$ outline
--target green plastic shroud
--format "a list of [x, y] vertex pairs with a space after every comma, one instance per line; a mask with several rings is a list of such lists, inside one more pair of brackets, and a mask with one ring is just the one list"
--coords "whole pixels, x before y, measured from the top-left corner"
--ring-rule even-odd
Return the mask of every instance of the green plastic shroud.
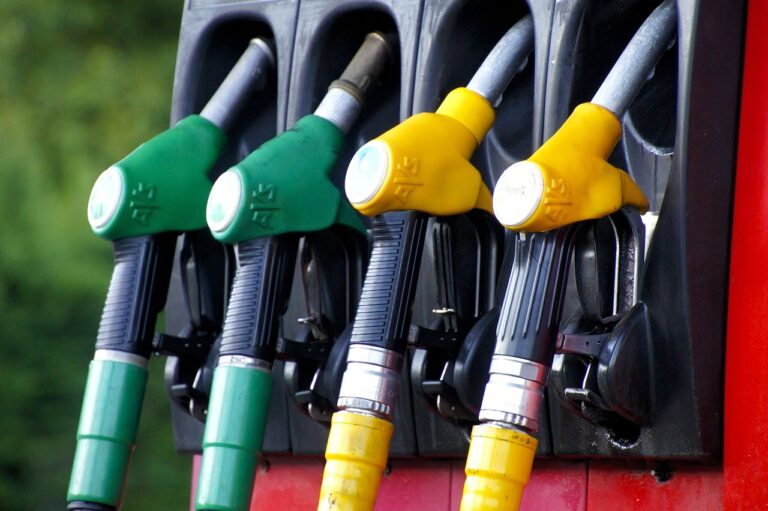
[[272, 236], [292, 232], [313, 232], [323, 230], [335, 224], [347, 225], [364, 233], [365, 229], [359, 215], [350, 205], [341, 192], [330, 179], [331, 172], [337, 161], [344, 139], [344, 133], [330, 121], [315, 115], [308, 115], [299, 120], [291, 129], [265, 143], [229, 171], [240, 175], [243, 184], [239, 209], [233, 222], [224, 231], [212, 233], [220, 241], [232, 244], [261, 237]]
[[171, 128], [149, 140], [113, 166], [122, 173], [123, 185], [120, 202], [113, 218], [104, 227], [93, 229], [96, 234], [109, 240], [167, 232], [196, 230], [206, 227], [205, 208], [212, 183], [208, 175], [224, 148], [226, 137], [220, 128], [199, 115], [190, 115]]
[[94, 502], [119, 507], [123, 490], [129, 458], [134, 446], [147, 379], [147, 369], [125, 362], [94, 360], [90, 365], [77, 436], [77, 444], [67, 498], [69, 502], [76, 501]]
[[[196, 509], [214, 511], [241, 511], [249, 508], [257, 459], [261, 450], [269, 405], [272, 379], [271, 371], [257, 368], [228, 366], [220, 366], [215, 369], [210, 398], [203, 441], [203, 455], [199, 475], [196, 499]], [[224, 480], [227, 484], [214, 484]]]

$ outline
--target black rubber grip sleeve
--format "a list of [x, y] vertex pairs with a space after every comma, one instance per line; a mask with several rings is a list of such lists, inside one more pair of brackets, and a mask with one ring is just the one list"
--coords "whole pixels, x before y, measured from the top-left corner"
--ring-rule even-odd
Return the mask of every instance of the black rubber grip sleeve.
[[223, 328], [220, 356], [238, 355], [256, 358], [272, 363], [274, 359], [280, 317], [284, 312], [288, 301], [297, 248], [297, 238], [291, 234], [273, 237], [261, 238], [241, 243], [236, 246], [238, 263]]
[[113, 241], [114, 267], [97, 335], [96, 349], [105, 349], [128, 352], [146, 357], [150, 356], [152, 349], [152, 341], [158, 314], [163, 309], [167, 295], [177, 236], [174, 232], [152, 235], [127, 238]]
[[580, 225], [572, 225], [548, 232], [520, 235], [516, 238], [514, 259], [496, 330], [495, 354], [517, 357], [550, 366], [552, 362], [567, 283], [569, 262], [573, 246], [573, 240]]
[[372, 224], [373, 248], [361, 296], [353, 326], [351, 343], [364, 344], [404, 353], [406, 346], [412, 305], [429, 217], [423, 213], [411, 211], [385, 213], [374, 218]]

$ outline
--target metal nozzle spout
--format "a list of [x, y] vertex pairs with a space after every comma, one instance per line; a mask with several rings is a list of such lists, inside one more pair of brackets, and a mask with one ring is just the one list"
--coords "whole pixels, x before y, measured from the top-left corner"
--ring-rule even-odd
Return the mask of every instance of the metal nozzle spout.
[[355, 55], [349, 63], [340, 78], [331, 83], [329, 89], [340, 88], [352, 94], [360, 103], [364, 103], [372, 85], [376, 83], [382, 73], [393, 59], [393, 53], [390, 41], [385, 35], [379, 32], [373, 32], [366, 35], [365, 39]]
[[606, 108], [619, 118], [621, 118], [653, 70], [662, 54], [670, 47], [670, 43], [674, 38], [676, 26], [676, 8], [674, 0], [664, 0], [649, 16], [637, 31], [613, 67], [595, 95], [592, 102]]
[[230, 126], [248, 98], [249, 94], [261, 82], [268, 71], [275, 63], [274, 53], [267, 42], [261, 38], [254, 38], [249, 43], [246, 49], [212, 97], [201, 111], [200, 116], [210, 121], [221, 129], [226, 131]]
[[483, 96], [491, 105], [496, 106], [500, 100], [502, 94], [514, 76], [523, 66], [534, 47], [534, 28], [532, 18], [530, 14], [524, 17], [511, 28], [507, 32], [499, 41], [485, 59], [467, 86], [467, 88]]
[[349, 63], [339, 79], [332, 82], [327, 93], [314, 113], [332, 122], [344, 132], [348, 132], [358, 116], [372, 87], [376, 84], [380, 76], [393, 59], [393, 52], [389, 38], [379, 32], [372, 32], [367, 35], [357, 52]]

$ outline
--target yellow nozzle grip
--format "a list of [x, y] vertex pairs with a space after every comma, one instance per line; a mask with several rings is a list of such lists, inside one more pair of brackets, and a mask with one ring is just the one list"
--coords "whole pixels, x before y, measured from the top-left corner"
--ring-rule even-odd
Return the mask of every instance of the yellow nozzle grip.
[[465, 470], [466, 476], [460, 508], [461, 511], [515, 511], [519, 509], [524, 489], [528, 482], [538, 441], [534, 437], [522, 432], [486, 424], [481, 424], [473, 428]]
[[421, 211], [434, 216], [447, 216], [465, 213], [473, 209], [482, 209], [492, 213], [492, 199], [489, 189], [482, 180], [480, 173], [468, 160], [494, 122], [495, 113], [490, 103], [477, 93], [460, 87], [449, 94], [435, 113], [422, 113], [414, 115], [375, 139], [387, 147], [389, 164], [384, 182], [374, 196], [367, 202], [353, 205], [361, 214], [373, 216], [389, 211], [408, 210]]
[[[600, 218], [612, 213], [625, 206], [632, 206], [643, 212], [648, 209], [649, 204], [641, 189], [626, 172], [609, 164], [606, 160], [619, 140], [621, 133], [621, 123], [612, 112], [596, 104], [585, 103], [578, 106], [557, 132], [527, 160], [536, 164], [541, 171], [543, 183], [543, 194], [537, 208], [528, 220], [522, 224], [507, 227], [516, 231], [529, 232], [546, 231], [580, 221]], [[507, 171], [515, 172], [514, 166]]]
[[318, 511], [368, 511], [373, 509], [382, 473], [386, 465], [393, 426], [389, 421], [357, 413], [342, 411], [334, 414], [325, 453], [326, 461], [320, 493]]

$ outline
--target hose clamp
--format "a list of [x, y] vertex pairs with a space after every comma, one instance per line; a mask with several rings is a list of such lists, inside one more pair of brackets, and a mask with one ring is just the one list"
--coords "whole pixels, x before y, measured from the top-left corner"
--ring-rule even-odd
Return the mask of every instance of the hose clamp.
[[494, 355], [491, 362], [489, 380], [486, 386], [479, 417], [480, 421], [501, 423], [522, 428], [534, 432], [538, 431], [538, 418], [543, 398], [543, 394], [549, 370], [546, 366], [535, 362], [519, 358], [502, 355]]
[[103, 349], [97, 349], [94, 354], [93, 361], [107, 361], [125, 363], [137, 366], [142, 368], [146, 368], [148, 364], [148, 358], [133, 353], [115, 350]]
[[352, 345], [349, 349], [346, 368], [342, 381], [338, 403], [340, 409], [354, 410], [386, 419], [391, 421], [396, 403], [403, 360], [402, 355], [394, 351], [367, 345]]
[[255, 369], [270, 372], [272, 367], [270, 363], [261, 359], [240, 355], [224, 355], [219, 357], [218, 364], [219, 367], [226, 366], [238, 367]]

